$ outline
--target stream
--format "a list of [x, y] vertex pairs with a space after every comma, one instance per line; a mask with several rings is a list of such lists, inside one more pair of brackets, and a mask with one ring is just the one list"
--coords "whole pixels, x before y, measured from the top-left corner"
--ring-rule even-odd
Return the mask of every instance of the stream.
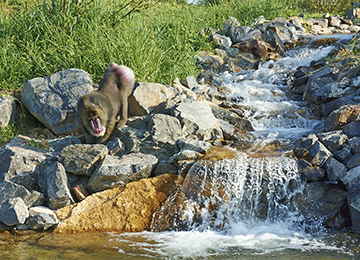
[[[187, 198], [184, 209], [174, 222], [171, 230], [159, 232], [84, 234], [62, 235], [43, 234], [33, 237], [4, 235], [0, 236], [0, 259], [187, 259], [360, 259], [360, 242], [358, 236], [347, 230], [334, 230], [324, 229], [318, 222], [305, 223], [295, 203], [295, 198], [302, 190], [304, 186], [297, 173], [297, 161], [291, 154], [293, 141], [312, 131], [321, 122], [322, 118], [315, 118], [303, 102], [290, 100], [285, 93], [289, 88], [288, 77], [300, 66], [309, 66], [311, 62], [327, 55], [333, 46], [313, 48], [304, 46], [287, 51], [282, 59], [262, 63], [258, 70], [243, 70], [237, 73], [224, 73], [220, 75], [229, 91], [228, 99], [243, 110], [246, 118], [251, 121], [254, 128], [254, 144], [245, 151], [238, 148], [238, 157], [217, 162], [210, 165], [201, 165], [196, 172], [204, 178], [198, 183], [199, 191], [195, 198]], [[275, 142], [283, 148], [279, 151], [269, 150], [268, 146]], [[350, 39], [353, 35], [342, 35], [344, 39]], [[207, 196], [202, 191], [207, 184]], [[176, 198], [170, 197], [167, 204]], [[266, 186], [262, 181], [265, 176]], [[341, 37], [332, 35], [326, 37]]]

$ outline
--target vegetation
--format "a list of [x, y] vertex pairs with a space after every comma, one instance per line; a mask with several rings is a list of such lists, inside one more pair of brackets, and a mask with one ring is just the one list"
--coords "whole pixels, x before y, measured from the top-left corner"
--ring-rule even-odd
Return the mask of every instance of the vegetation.
[[[311, 1], [299, 0], [198, 0], [199, 5], [189, 4], [184, 0], [124, 0], [120, 1], [104, 0], [1, 0], [0, 8], [0, 94], [11, 93], [19, 93], [25, 81], [35, 77], [44, 77], [68, 68], [80, 68], [90, 73], [95, 82], [99, 82], [106, 67], [111, 62], [127, 65], [135, 71], [137, 80], [169, 84], [176, 77], [182, 79], [189, 75], [197, 75], [200, 71], [193, 58], [197, 51], [213, 49], [207, 39], [208, 35], [200, 34], [201, 30], [206, 27], [221, 29], [226, 19], [231, 16], [236, 17], [242, 25], [246, 25], [255, 18], [264, 15], [267, 19], [304, 13], [308, 10], [316, 11], [313, 6], [309, 7]], [[0, 143], [3, 135], [11, 136], [18, 133], [19, 128], [10, 127], [0, 133]], [[330, 2], [348, 2], [344, 0], [335, 0]]]

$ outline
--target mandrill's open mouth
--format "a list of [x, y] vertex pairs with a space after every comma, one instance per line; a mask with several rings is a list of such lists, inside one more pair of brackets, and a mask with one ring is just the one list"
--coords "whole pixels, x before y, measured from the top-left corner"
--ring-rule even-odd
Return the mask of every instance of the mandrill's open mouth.
[[92, 132], [91, 132], [93, 136], [99, 137], [103, 136], [105, 134], [106, 128], [103, 126], [102, 126], [99, 118], [96, 114], [96, 116], [88, 118], [90, 126], [91, 126]]

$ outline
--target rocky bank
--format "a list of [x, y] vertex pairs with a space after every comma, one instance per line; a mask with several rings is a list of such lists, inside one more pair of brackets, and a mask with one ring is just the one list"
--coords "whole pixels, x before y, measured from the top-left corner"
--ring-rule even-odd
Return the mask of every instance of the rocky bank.
[[[192, 193], [197, 192], [196, 178], [202, 161], [236, 157], [236, 150], [230, 147], [237, 143], [252, 143], [257, 137], [250, 122], [244, 116], [243, 108], [234, 105], [226, 98], [227, 89], [217, 74], [226, 71], [234, 72], [245, 69], [256, 69], [262, 61], [281, 58], [286, 49], [301, 44], [308, 34], [304, 26], [309, 27], [313, 33], [348, 33], [360, 30], [349, 17], [332, 17], [326, 16], [322, 19], [313, 19], [305, 22], [300, 18], [277, 18], [270, 22], [261, 17], [257, 19], [249, 26], [241, 26], [235, 18], [230, 18], [225, 22], [224, 31], [218, 32], [210, 29], [209, 39], [217, 46], [213, 53], [200, 52], [196, 59], [205, 70], [196, 78], [190, 76], [183, 80], [175, 79], [171, 85], [142, 82], [137, 82], [129, 99], [129, 121], [124, 128], [115, 130], [107, 144], [90, 145], [85, 143], [76, 109], [77, 100], [83, 95], [98, 88], [88, 73], [79, 69], [69, 69], [44, 78], [31, 79], [25, 82], [20, 101], [33, 116], [46, 127], [36, 130], [32, 136], [16, 136], [0, 150], [0, 230], [52, 230], [56, 232], [131, 231], [149, 230], [154, 216], [161, 217], [158, 211], [166, 199], [174, 194], [183, 182], [186, 186], [181, 189]], [[298, 198], [298, 204], [305, 217], [318, 219], [327, 227], [337, 228], [351, 227], [360, 233], [360, 115], [360, 66], [356, 54], [360, 46], [360, 34], [356, 33], [349, 43], [336, 42], [336, 47], [327, 58], [313, 62], [310, 67], [302, 67], [287, 78], [291, 87], [287, 94], [296, 100], [305, 100], [316, 116], [324, 118], [324, 122], [311, 134], [296, 141], [293, 153], [298, 159], [299, 175], [307, 183], [303, 195]], [[14, 99], [3, 97], [0, 101], [3, 112], [0, 119], [1, 126], [6, 126], [16, 114]], [[171, 227], [171, 220], [162, 215], [164, 222], [153, 230], [164, 230]], [[329, 44], [329, 40], [323, 40], [313, 45]], [[180, 210], [181, 201], [172, 210]]]

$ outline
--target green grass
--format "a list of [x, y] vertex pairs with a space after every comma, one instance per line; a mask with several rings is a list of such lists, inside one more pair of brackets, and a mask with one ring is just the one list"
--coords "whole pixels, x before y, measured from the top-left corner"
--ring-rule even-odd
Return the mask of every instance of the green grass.
[[[120, 1], [91, 1], [86, 5], [75, 6], [75, 1], [45, 1], [48, 5], [41, 1], [17, 1], [17, 5], [10, 5], [10, 11], [4, 12], [0, 15], [0, 85], [0, 91], [19, 90], [26, 80], [36, 77], [43, 77], [65, 69], [74, 67], [84, 69], [92, 75], [95, 81], [99, 82], [106, 67], [111, 62], [115, 62], [129, 66], [135, 71], [137, 80], [169, 84], [175, 77], [184, 78], [190, 75], [197, 75], [201, 69], [196, 67], [193, 57], [198, 50], [213, 49], [206, 36], [200, 35], [201, 29], [205, 27], [220, 29], [227, 18], [234, 15], [244, 25], [260, 15], [264, 15], [270, 19], [282, 14], [287, 15], [286, 5], [285, 1], [272, 1], [268, 0], [252, 1], [230, 1], [220, 5], [207, 5], [197, 6], [171, 2], [160, 2], [129, 0], [121, 5], [116, 3]], [[67, 8], [62, 4], [67, 3]]]
[[[207, 40], [208, 36], [200, 33], [203, 28], [208, 27], [221, 30], [226, 19], [232, 16], [238, 19], [243, 26], [263, 14], [267, 19], [298, 14], [302, 12], [296, 5], [300, 0], [221, 0], [205, 1], [207, 4], [197, 5], [188, 5], [182, 0], [157, 1], [153, 0], [81, 0], [77, 6], [75, 0], [1, 0], [0, 8], [0, 95], [6, 93], [19, 93], [25, 81], [37, 77], [44, 77], [68, 68], [80, 68], [90, 73], [95, 82], [100, 82], [105, 68], [112, 62], [129, 66], [135, 71], [137, 81], [142, 81], [169, 84], [176, 77], [182, 79], [190, 75], [196, 76], [201, 70], [195, 63], [194, 56], [199, 50], [213, 50], [213, 45]], [[0, 131], [0, 144], [23, 130], [19, 123]]]

